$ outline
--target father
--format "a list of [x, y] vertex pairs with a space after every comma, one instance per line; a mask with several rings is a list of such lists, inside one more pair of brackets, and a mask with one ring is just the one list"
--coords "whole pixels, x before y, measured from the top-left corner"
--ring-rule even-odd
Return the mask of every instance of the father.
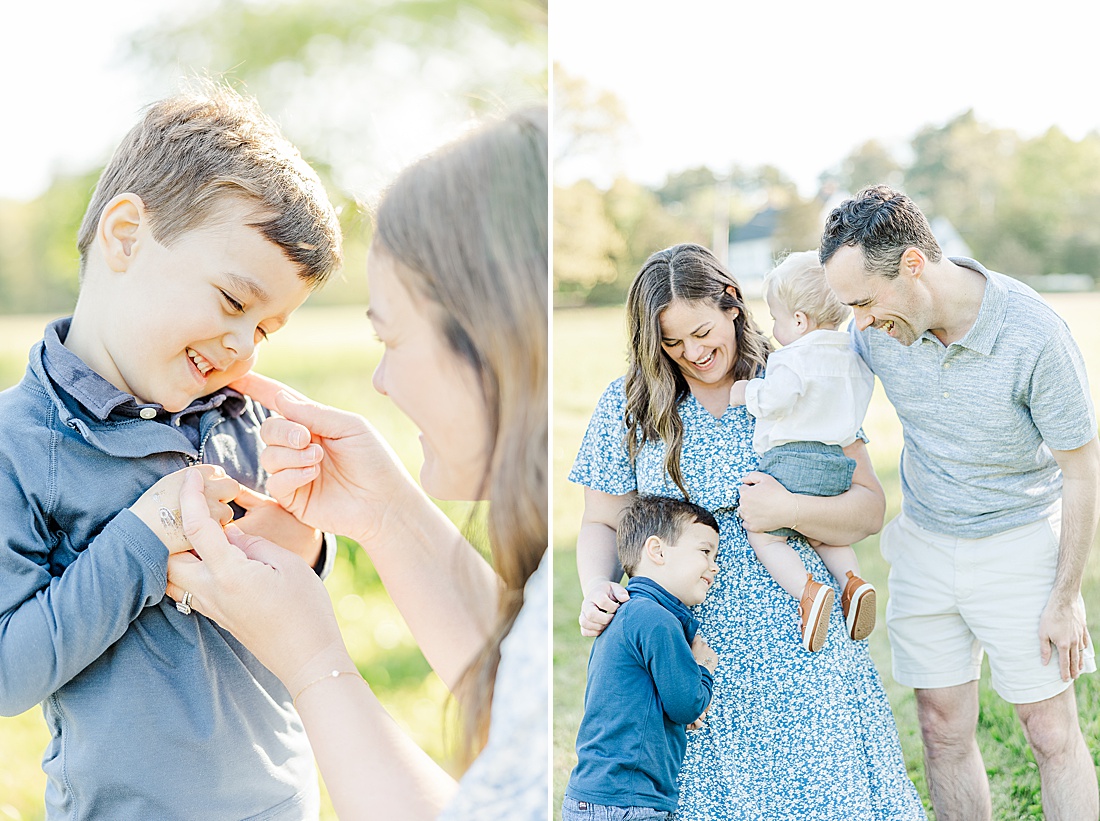
[[1043, 810], [1048, 821], [1096, 821], [1098, 814], [1097, 777], [1078, 722], [1073, 679], [1096, 668], [1079, 587], [1097, 525], [1100, 445], [1082, 357], [1064, 322], [1033, 290], [968, 258], [944, 258], [923, 214], [907, 196], [881, 185], [865, 189], [832, 211], [826, 223], [819, 255], [831, 288], [854, 310], [854, 345], [880, 380], [902, 423], [905, 443], [901, 458], [902, 512], [882, 533], [882, 552], [891, 565], [887, 617], [896, 681], [915, 688], [930, 793], [938, 820], [991, 818], [989, 786], [975, 736], [982, 655], [988, 652], [994, 689], [1015, 707], [1040, 770]]

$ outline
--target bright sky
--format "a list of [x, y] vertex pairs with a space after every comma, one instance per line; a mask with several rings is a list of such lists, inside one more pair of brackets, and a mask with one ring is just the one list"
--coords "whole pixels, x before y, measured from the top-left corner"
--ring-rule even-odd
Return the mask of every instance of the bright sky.
[[550, 13], [552, 58], [567, 72], [615, 94], [624, 102], [630, 126], [615, 157], [558, 166], [560, 183], [582, 175], [601, 181], [618, 171], [642, 183], [661, 183], [667, 173], [705, 164], [714, 169], [772, 163], [794, 179], [805, 196], [814, 192], [817, 176], [871, 137], [891, 146], [903, 146], [923, 125], [939, 125], [971, 107], [980, 121], [1031, 137], [1056, 124], [1074, 140], [1100, 127], [1096, 85], [1095, 4], [1092, 0], [1047, 0], [1039, 4], [978, 3], [965, 0], [925, 0], [904, 5], [880, 0], [760, 0], [754, 1], [684, 0], [652, 6], [632, 0], [553, 0]]
[[[54, 171], [82, 172], [104, 162], [146, 104], [179, 90], [177, 83], [143, 76], [140, 66], [127, 62], [125, 49], [128, 36], [153, 22], [191, 17], [216, 0], [153, 0], [110, 6], [85, 0], [13, 1], [0, 3], [0, 72], [4, 115], [0, 122], [0, 198], [32, 199], [46, 188]], [[443, 56], [428, 61], [422, 70], [401, 48], [377, 48], [370, 73], [330, 74], [307, 99], [282, 100], [298, 106], [296, 116], [323, 128], [332, 157], [318, 158], [336, 161], [341, 179], [352, 191], [369, 199], [403, 166], [468, 129], [468, 101], [451, 93], [448, 78], [456, 73]], [[528, 74], [535, 74], [542, 63], [483, 33], [484, 40], [475, 49], [485, 75], [506, 78], [511, 71], [521, 79], [499, 83], [495, 91], [503, 108], [539, 102], [537, 93], [516, 86]], [[278, 107], [279, 101], [260, 100], [291, 141], [301, 144], [301, 123]], [[362, 101], [367, 121], [347, 117], [349, 100]], [[245, 0], [262, 6], [275, 0]]]
[[189, 5], [183, 0], [153, 0], [121, 6], [110, 7], [81, 0], [55, 0], [51, 2], [5, 2], [0, 11], [0, 66], [5, 114], [0, 132], [0, 198], [31, 198], [47, 187], [52, 169], [80, 172], [106, 160], [115, 144], [134, 122], [141, 107], [158, 93], [133, 72], [122, 65], [124, 36], [152, 21], [159, 14], [171, 13]]

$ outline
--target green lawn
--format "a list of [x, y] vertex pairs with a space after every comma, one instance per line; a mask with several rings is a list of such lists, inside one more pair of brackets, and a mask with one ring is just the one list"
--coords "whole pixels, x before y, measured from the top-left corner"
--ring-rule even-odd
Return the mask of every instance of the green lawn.
[[[354, 543], [342, 539], [337, 565], [327, 584], [348, 645], [361, 671], [398, 722], [436, 759], [451, 769], [443, 730], [448, 692], [428, 666], [364, 553]], [[413, 426], [389, 401], [372, 390], [370, 378], [381, 351], [370, 330], [363, 306], [332, 308], [304, 308], [265, 345], [258, 370], [293, 385], [315, 399], [368, 415], [415, 476], [423, 459]], [[39, 707], [14, 718], [0, 718], [0, 821], [42, 819], [45, 778], [39, 765], [48, 737]], [[17, 382], [26, 368], [27, 352], [51, 317], [0, 317], [0, 390]], [[448, 515], [462, 527], [469, 518], [468, 506], [445, 505]], [[336, 818], [325, 795], [322, 819]]]
[[[581, 489], [565, 480], [590, 414], [606, 384], [625, 371], [625, 329], [622, 308], [559, 310], [554, 313], [553, 493], [554, 551], [554, 807], [559, 807], [569, 772], [575, 763], [574, 742], [581, 715], [586, 665], [591, 640], [580, 637], [576, 619], [581, 599], [574, 563], [575, 539], [583, 505]], [[982, 681], [979, 739], [993, 791], [993, 818], [1002, 821], [1042, 818], [1037, 770], [1011, 706], [1003, 702], [989, 687], [987, 671]], [[886, 630], [881, 626], [887, 596], [879, 596], [880, 626], [871, 636], [872, 654], [885, 685], [898, 725], [907, 767], [931, 814], [921, 759], [921, 748], [913, 693], [892, 680]], [[889, 517], [895, 515], [900, 505], [897, 464], [902, 442], [900, 424], [878, 386], [865, 425], [876, 470], [886, 490]], [[1094, 402], [1100, 401], [1100, 325], [1094, 320], [1100, 307], [1100, 294], [1049, 296], [1056, 310], [1067, 320], [1088, 361]], [[1076, 685], [1083, 728], [1095, 761], [1100, 764], [1100, 675], [1080, 678]], [[1084, 591], [1092, 636], [1100, 639], [1100, 560], [1095, 549], [1087, 568]], [[878, 551], [877, 536], [856, 545], [866, 577], [885, 591], [887, 568]], [[761, 302], [750, 306], [755, 317], [767, 322], [768, 313]]]

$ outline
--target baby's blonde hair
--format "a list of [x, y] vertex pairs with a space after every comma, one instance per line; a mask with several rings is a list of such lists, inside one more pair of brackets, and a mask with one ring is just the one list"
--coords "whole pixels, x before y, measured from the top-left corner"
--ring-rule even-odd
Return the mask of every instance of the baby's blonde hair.
[[848, 317], [849, 308], [839, 301], [828, 285], [823, 268], [819, 262], [817, 251], [792, 252], [767, 274], [764, 281], [764, 292], [767, 297], [774, 298], [792, 314], [801, 310], [818, 328], [835, 329]]

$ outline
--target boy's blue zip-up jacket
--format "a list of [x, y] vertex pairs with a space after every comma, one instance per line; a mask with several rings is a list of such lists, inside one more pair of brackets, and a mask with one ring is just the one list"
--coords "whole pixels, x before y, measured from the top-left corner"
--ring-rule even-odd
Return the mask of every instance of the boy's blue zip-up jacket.
[[696, 662], [689, 647], [699, 626], [684, 604], [651, 579], [634, 576], [626, 586], [631, 598], [620, 606], [607, 628], [594, 641], [590, 656], [583, 717], [576, 742], [578, 762], [569, 779], [565, 794], [574, 800], [619, 807], [641, 807], [674, 812], [678, 803], [677, 775], [686, 751], [686, 725], [698, 719], [710, 702], [713, 680], [710, 671]]
[[[52, 737], [43, 759], [48, 820], [297, 819], [317, 815], [318, 795], [313, 758], [300, 720], [283, 685], [229, 634], [196, 612], [184, 616], [165, 595], [168, 550], [127, 507], [162, 476], [201, 461], [219, 465], [242, 484], [262, 491], [266, 477], [259, 465], [259, 427], [267, 411], [230, 389], [198, 401], [180, 414], [168, 414], [157, 405], [141, 405], [96, 375], [63, 345], [69, 319], [53, 322], [32, 352], [23, 382], [0, 394], [0, 713], [15, 716], [40, 702]], [[142, 408], [156, 409], [159, 418], [141, 419]]]

